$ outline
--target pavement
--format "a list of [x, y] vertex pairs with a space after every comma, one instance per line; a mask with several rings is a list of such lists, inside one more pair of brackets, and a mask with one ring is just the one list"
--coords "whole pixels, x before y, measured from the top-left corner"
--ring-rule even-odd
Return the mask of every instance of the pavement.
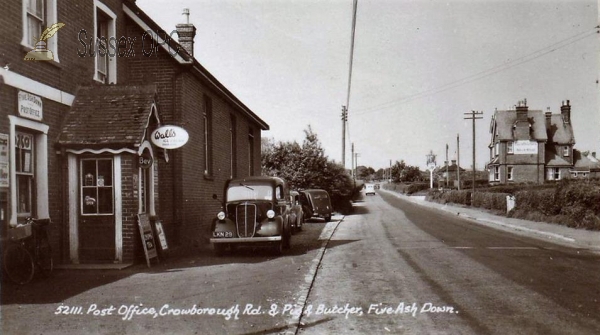
[[443, 204], [426, 201], [424, 196], [409, 196], [385, 189], [380, 189], [379, 192], [387, 193], [419, 205], [451, 213], [482, 225], [542, 240], [564, 246], [580, 249], [585, 249], [596, 253], [600, 253], [600, 231], [593, 231], [573, 228], [558, 224], [542, 222], [536, 222], [522, 219], [510, 218], [492, 213], [484, 209], [467, 207], [455, 204]]

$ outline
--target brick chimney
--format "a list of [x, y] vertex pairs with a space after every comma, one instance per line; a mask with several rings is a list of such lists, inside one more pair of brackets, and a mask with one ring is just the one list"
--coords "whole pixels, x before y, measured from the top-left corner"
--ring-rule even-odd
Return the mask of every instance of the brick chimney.
[[563, 121], [565, 124], [569, 124], [570, 122], [570, 118], [571, 110], [570, 101], [568, 100], [566, 100], [566, 104], [563, 100], [561, 107], [561, 112], [563, 120]]
[[180, 45], [184, 48], [189, 55], [193, 57], [194, 42], [194, 38], [196, 33], [196, 29], [194, 25], [189, 22], [189, 9], [184, 7], [183, 13], [186, 17], [186, 23], [178, 24], [177, 23], [176, 28], [178, 35], [178, 41]]
[[527, 114], [528, 110], [527, 101], [525, 98], [523, 101], [519, 101], [517, 107], [516, 105], [517, 122], [525, 121], [526, 123], [527, 119]]
[[547, 107], [547, 111], [545, 113], [545, 120], [546, 126], [548, 129], [551, 125], [551, 118], [552, 114], [550, 110], [550, 107]]

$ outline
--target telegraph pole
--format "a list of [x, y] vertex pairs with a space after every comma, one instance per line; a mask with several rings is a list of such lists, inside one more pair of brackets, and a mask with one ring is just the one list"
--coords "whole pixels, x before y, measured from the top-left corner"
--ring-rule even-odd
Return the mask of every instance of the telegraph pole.
[[478, 112], [473, 110], [469, 113], [463, 113], [466, 115], [471, 115], [468, 117], [463, 118], [467, 120], [472, 120], [473, 143], [473, 164], [472, 191], [474, 195], [475, 189], [475, 182], [476, 176], [475, 178], [476, 170], [475, 164], [476, 160], [475, 157], [476, 153], [475, 146], [475, 122], [477, 119], [481, 119], [484, 117], [480, 116], [484, 113], [482, 112]]
[[[355, 170], [354, 159], [352, 162], [351, 173], [353, 177], [354, 181], [356, 179], [356, 175]], [[351, 150], [352, 152], [352, 157], [354, 157], [354, 143], [352, 142]]]
[[341, 117], [342, 121], [342, 163], [344, 167], [344, 169], [346, 168], [345, 153], [345, 140], [346, 128], [346, 124], [348, 117], [347, 107], [346, 106], [342, 106], [342, 113]]
[[449, 147], [447, 143], [446, 145], [446, 163], [445, 161], [446, 169], [446, 188], [449, 188], [449, 166], [448, 153]]

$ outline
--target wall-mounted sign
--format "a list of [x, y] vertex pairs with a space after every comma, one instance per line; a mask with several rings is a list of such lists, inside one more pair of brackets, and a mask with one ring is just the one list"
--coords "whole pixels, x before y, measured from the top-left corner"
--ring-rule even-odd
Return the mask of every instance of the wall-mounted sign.
[[519, 141], [515, 141], [513, 146], [514, 154], [537, 154], [538, 152], [538, 143], [533, 141], [521, 140]]
[[179, 148], [186, 144], [189, 138], [189, 136], [186, 130], [180, 127], [167, 125], [168, 126], [162, 126], [153, 131], [151, 135], [151, 140], [153, 144], [161, 148], [168, 149], [174, 149]]
[[18, 110], [19, 116], [39, 121], [43, 120], [43, 108], [42, 101], [41, 97], [22, 91], [18, 91]]

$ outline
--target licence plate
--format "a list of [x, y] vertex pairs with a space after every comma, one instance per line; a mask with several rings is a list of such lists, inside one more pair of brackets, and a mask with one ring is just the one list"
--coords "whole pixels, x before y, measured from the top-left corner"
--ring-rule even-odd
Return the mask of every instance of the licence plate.
[[220, 231], [221, 232], [213, 232], [213, 237], [220, 238], [231, 238], [233, 237], [233, 233], [228, 231], [224, 232]]

